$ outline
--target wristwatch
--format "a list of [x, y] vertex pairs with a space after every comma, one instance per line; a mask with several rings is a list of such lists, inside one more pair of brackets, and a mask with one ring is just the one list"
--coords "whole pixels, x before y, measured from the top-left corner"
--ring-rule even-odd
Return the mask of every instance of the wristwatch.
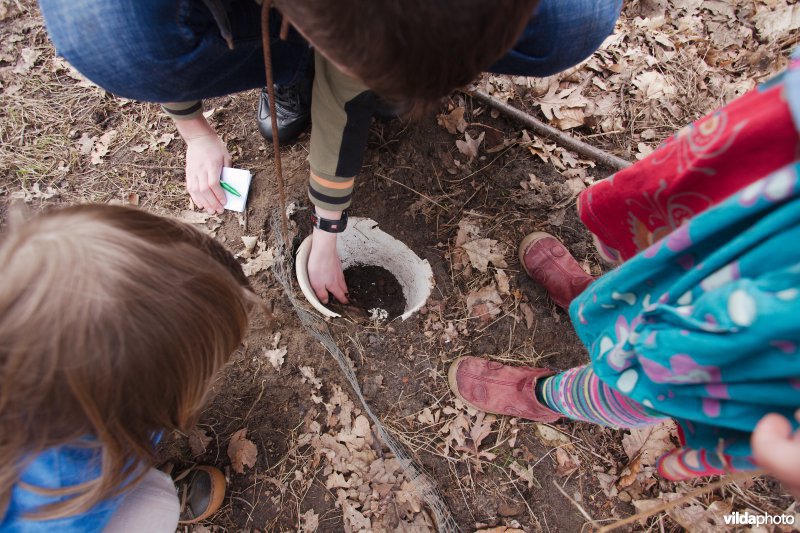
[[326, 232], [333, 233], [341, 233], [346, 229], [348, 220], [347, 210], [342, 211], [341, 218], [338, 220], [332, 220], [319, 217], [313, 209], [311, 212], [311, 220], [314, 227]]

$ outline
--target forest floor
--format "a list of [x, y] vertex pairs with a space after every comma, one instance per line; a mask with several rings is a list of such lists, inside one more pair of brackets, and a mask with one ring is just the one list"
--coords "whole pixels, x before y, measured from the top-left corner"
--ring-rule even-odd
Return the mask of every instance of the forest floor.
[[[637, 431], [620, 431], [564, 420], [551, 425], [476, 413], [449, 393], [446, 370], [456, 357], [471, 354], [513, 364], [569, 368], [589, 360], [568, 319], [521, 270], [515, 249], [523, 236], [536, 229], [557, 235], [588, 272], [599, 276], [604, 269], [575, 211], [575, 197], [584, 187], [613, 173], [531, 132], [461, 93], [454, 93], [435, 115], [410, 123], [400, 120], [374, 123], [350, 215], [372, 218], [431, 265], [436, 285], [426, 307], [406, 321], [331, 320], [327, 328], [347, 359], [373, 412], [436, 486], [444, 504], [462, 531], [578, 531], [595, 529], [696, 490], [715, 480], [672, 483], [657, 478], [652, 460], [678, 442], [670, 425]], [[1, 0], [0, 11], [0, 217], [16, 202], [36, 211], [53, 206], [90, 202], [128, 204], [198, 224], [240, 257], [257, 293], [274, 309], [275, 324], [252, 331], [217, 381], [214, 396], [196, 429], [166, 436], [159, 450], [160, 460], [178, 472], [199, 463], [223, 469], [230, 484], [223, 509], [204, 524], [183, 528], [188, 531], [422, 531], [435, 529], [432, 509], [385, 445], [332, 357], [302, 324], [275, 273], [273, 212], [278, 208], [271, 147], [260, 138], [255, 119], [257, 90], [206, 101], [205, 113], [233, 154], [233, 166], [252, 170], [254, 178], [246, 213], [210, 216], [194, 210], [184, 189], [184, 144], [158, 106], [118, 98], [94, 86], [56, 56], [34, 2]], [[629, 0], [615, 32], [591, 58], [570, 71], [545, 79], [484, 75], [475, 86], [582, 140], [630, 161], [646, 157], [665, 137], [782, 71], [798, 38], [800, 8], [788, 0]], [[733, 511], [795, 515], [795, 502], [769, 477], [755, 477], [701, 494], [668, 511], [632, 524], [635, 530], [723, 531], [722, 515]], [[299, 239], [308, 234], [307, 165], [308, 133], [282, 151], [288, 201], [293, 204], [292, 234]]]

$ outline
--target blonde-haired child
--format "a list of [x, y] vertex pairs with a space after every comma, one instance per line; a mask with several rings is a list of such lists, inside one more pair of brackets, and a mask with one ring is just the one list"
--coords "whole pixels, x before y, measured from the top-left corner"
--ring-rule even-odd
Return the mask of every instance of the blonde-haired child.
[[[189, 226], [133, 208], [87, 205], [49, 211], [8, 232], [0, 246], [0, 465], [0, 531], [67, 530], [100, 530], [124, 516], [122, 528], [133, 530], [176, 528], [178, 503], [169, 478], [153, 469], [154, 441], [163, 430], [188, 429], [196, 422], [214, 374], [222, 367], [246, 335], [249, 314], [259, 304], [235, 259], [217, 242]], [[130, 497], [143, 485], [156, 497], [153, 512], [124, 513], [128, 501], [148, 501]]]

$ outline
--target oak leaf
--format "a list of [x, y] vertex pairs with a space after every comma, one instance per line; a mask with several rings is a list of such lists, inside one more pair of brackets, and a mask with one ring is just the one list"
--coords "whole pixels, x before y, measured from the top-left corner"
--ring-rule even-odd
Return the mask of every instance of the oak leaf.
[[488, 324], [497, 315], [501, 312], [502, 299], [497, 290], [495, 283], [489, 285], [478, 290], [473, 291], [467, 295], [466, 300], [469, 316], [479, 318], [483, 324]]
[[263, 348], [263, 354], [274, 368], [274, 369], [279, 371], [284, 362], [284, 359], [287, 353], [287, 347], [270, 349]]
[[675, 425], [673, 421], [668, 420], [657, 425], [640, 428], [635, 428], [630, 430], [630, 434], [624, 436], [622, 440], [622, 446], [629, 459], [633, 461], [639, 457], [642, 466], [651, 466], [655, 464], [662, 455], [675, 447], [671, 438], [675, 431]]
[[205, 453], [208, 445], [211, 442], [212, 438], [208, 436], [204, 430], [196, 426], [189, 434], [188, 442], [193, 456], [197, 457]]
[[456, 140], [456, 145], [459, 151], [464, 155], [468, 157], [470, 161], [474, 159], [478, 156], [479, 147], [485, 136], [485, 132], [481, 132], [477, 138], [472, 138], [469, 133], [465, 133], [465, 140]]
[[462, 105], [454, 109], [448, 114], [441, 114], [437, 115], [437, 122], [440, 126], [445, 127], [450, 134], [464, 133], [468, 125], [464, 118], [465, 109]]
[[247, 429], [243, 428], [232, 435], [228, 445], [227, 454], [231, 461], [231, 467], [236, 473], [243, 474], [246, 467], [251, 468], [256, 465], [257, 457], [257, 449], [254, 443], [246, 438]]
[[259, 242], [258, 251], [251, 259], [242, 265], [242, 269], [245, 275], [249, 277], [269, 268], [275, 263], [274, 248], [268, 248], [264, 242]]
[[493, 239], [483, 238], [466, 243], [461, 246], [468, 254], [471, 264], [481, 272], [486, 272], [487, 268], [490, 263], [499, 268], [505, 268], [508, 266], [504, 259], [503, 253], [498, 250], [498, 241]]

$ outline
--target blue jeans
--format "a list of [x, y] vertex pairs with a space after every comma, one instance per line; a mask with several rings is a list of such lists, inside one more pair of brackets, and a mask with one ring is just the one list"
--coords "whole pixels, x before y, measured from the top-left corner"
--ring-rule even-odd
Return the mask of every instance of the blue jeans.
[[[260, 7], [252, 0], [225, 0], [235, 47], [231, 50], [222, 38], [214, 17], [201, 0], [40, 0], [40, 6], [51, 38], [58, 52], [86, 77], [112, 93], [131, 99], [159, 102], [185, 101], [229, 94], [265, 85], [260, 24]], [[611, 32], [620, 12], [622, 0], [543, 0], [514, 48], [490, 68], [491, 72], [532, 76], [547, 76], [569, 68], [589, 56]], [[307, 42], [293, 30], [286, 42], [278, 40], [280, 20], [271, 16], [273, 71], [276, 83], [289, 84], [310, 61], [311, 52]]]

